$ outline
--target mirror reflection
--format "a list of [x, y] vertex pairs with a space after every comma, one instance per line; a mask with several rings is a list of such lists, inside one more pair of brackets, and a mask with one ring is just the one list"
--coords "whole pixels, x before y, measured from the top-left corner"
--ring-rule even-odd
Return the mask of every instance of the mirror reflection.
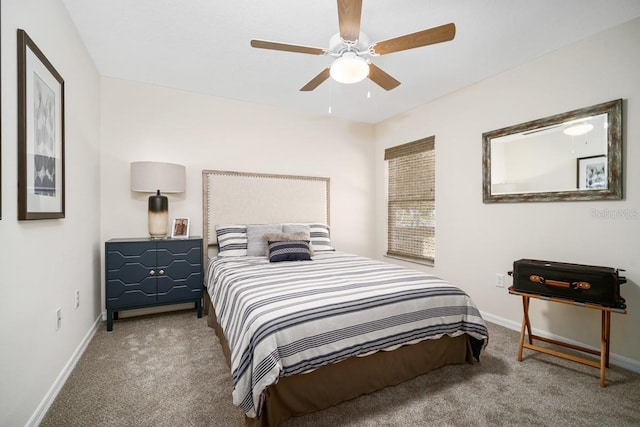
[[539, 129], [522, 132], [491, 139], [491, 194], [521, 193], [599, 189], [607, 188], [606, 171], [607, 141], [607, 114], [600, 114]]
[[483, 202], [490, 202], [622, 199], [622, 143], [621, 138], [622, 100], [617, 100], [489, 132], [483, 134]]

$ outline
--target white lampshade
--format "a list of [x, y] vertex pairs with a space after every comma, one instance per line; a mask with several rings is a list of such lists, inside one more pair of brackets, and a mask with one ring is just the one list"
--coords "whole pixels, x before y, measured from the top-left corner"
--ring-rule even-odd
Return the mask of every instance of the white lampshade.
[[350, 84], [361, 81], [367, 77], [369, 73], [369, 66], [365, 59], [358, 56], [353, 52], [345, 52], [342, 56], [334, 61], [330, 69], [330, 76], [335, 80], [341, 83]]
[[185, 166], [177, 164], [160, 162], [141, 161], [131, 163], [131, 191], [142, 192], [150, 192], [154, 193], [158, 190], [163, 193], [179, 193], [185, 191], [186, 183], [186, 170]]

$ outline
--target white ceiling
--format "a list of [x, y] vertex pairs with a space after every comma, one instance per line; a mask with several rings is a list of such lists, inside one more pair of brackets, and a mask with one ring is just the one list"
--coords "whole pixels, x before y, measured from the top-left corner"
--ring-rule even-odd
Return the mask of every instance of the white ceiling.
[[375, 123], [396, 115], [624, 22], [640, 16], [640, 0], [363, 0], [361, 29], [374, 42], [452, 22], [456, 24], [456, 35], [453, 41], [385, 55], [374, 59], [374, 63], [401, 82], [399, 87], [387, 92], [368, 80], [351, 85], [342, 85], [329, 79], [312, 92], [299, 92], [300, 88], [332, 62], [331, 57], [250, 48], [250, 39], [255, 38], [325, 48], [331, 36], [338, 32], [337, 4], [332, 0], [63, 0], [100, 73], [107, 76], [322, 115], [326, 115], [331, 104], [333, 116], [356, 121]]

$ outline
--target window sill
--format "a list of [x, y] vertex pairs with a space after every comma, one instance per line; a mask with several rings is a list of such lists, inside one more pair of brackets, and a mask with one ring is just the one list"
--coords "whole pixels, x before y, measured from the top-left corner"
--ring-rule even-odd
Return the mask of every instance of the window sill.
[[384, 257], [389, 258], [395, 259], [411, 263], [423, 265], [433, 267], [435, 266], [435, 261], [421, 260], [411, 258], [407, 258], [399, 256], [385, 254]]

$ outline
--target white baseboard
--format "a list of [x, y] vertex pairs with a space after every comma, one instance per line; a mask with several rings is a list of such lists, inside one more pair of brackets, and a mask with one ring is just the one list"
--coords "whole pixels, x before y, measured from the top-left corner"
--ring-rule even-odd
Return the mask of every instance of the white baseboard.
[[[636, 373], [640, 373], [640, 361], [635, 360], [612, 353], [611, 352], [609, 361], [611, 365], [620, 367]], [[487, 313], [481, 312], [482, 317], [486, 320], [512, 330], [520, 332], [522, 323], [516, 322]], [[536, 335], [565, 342], [574, 345], [585, 347], [593, 350], [599, 352], [601, 349], [563, 337], [549, 333], [549, 332], [533, 328], [532, 327], [532, 332]], [[489, 342], [492, 340], [489, 336]]]
[[98, 327], [102, 321], [102, 314], [99, 314], [97, 318], [92, 325], [69, 360], [65, 365], [60, 373], [46, 394], [36, 410], [26, 424], [27, 427], [35, 427], [39, 425], [60, 391], [93, 337]]

